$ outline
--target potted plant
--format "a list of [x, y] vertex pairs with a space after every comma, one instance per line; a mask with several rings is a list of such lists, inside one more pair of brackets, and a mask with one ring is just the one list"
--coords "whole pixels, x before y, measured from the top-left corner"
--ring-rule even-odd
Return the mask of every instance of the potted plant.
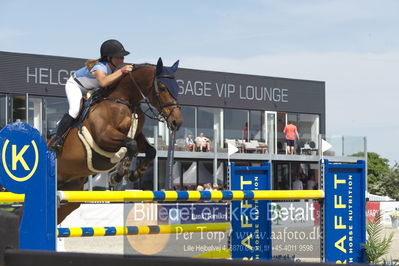
[[374, 264], [382, 264], [387, 265], [386, 259], [382, 258], [384, 256], [389, 253], [390, 248], [393, 240], [393, 232], [390, 233], [388, 237], [386, 235], [382, 236], [383, 228], [383, 224], [381, 223], [382, 215], [378, 210], [373, 221], [368, 219], [366, 228], [367, 234], [367, 238], [366, 242], [363, 246], [365, 250], [367, 262]]
[[395, 211], [391, 213], [390, 212], [390, 216], [392, 224], [392, 228], [399, 228], [399, 211]]

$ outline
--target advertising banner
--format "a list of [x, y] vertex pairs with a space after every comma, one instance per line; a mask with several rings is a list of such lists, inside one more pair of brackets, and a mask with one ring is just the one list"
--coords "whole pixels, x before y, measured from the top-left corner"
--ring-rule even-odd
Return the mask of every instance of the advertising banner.
[[359, 161], [355, 164], [338, 164], [330, 163], [325, 159], [325, 174], [324, 178], [325, 184], [325, 207], [324, 211], [325, 215], [325, 261], [337, 263], [365, 263], [364, 249], [362, 245], [366, 240], [366, 230], [365, 226], [366, 212], [365, 183], [365, 161]]
[[[240, 258], [246, 260], [264, 260], [271, 259], [271, 234], [270, 205], [270, 201], [246, 200], [240, 201], [232, 201], [231, 220], [233, 230], [231, 237], [231, 255], [233, 259]], [[270, 190], [270, 163], [265, 163], [259, 167], [245, 167], [235, 166], [233, 162], [231, 165], [231, 190]]]
[[178, 203], [174, 204], [162, 204], [158, 206], [158, 221], [162, 224], [168, 223], [171, 224], [175, 224], [214, 223], [220, 223], [229, 222], [228, 209], [229, 208], [228, 203]]

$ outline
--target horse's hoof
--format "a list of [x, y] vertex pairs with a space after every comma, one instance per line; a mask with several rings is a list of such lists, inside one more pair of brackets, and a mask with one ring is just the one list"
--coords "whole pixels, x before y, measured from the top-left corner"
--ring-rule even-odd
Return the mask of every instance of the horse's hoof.
[[127, 157], [132, 158], [137, 156], [138, 152], [137, 150], [129, 150], [129, 148], [126, 154]]
[[133, 139], [128, 139], [130, 140], [126, 141], [126, 148], [127, 148], [129, 153], [138, 153], [138, 149], [137, 142]]
[[142, 176], [136, 169], [135, 171], [129, 172], [129, 174], [127, 176], [127, 180], [131, 182], [134, 182], [141, 178]]
[[117, 173], [113, 174], [111, 174], [110, 177], [109, 182], [109, 186], [113, 187], [117, 185], [122, 181], [123, 177], [124, 176], [122, 176]]

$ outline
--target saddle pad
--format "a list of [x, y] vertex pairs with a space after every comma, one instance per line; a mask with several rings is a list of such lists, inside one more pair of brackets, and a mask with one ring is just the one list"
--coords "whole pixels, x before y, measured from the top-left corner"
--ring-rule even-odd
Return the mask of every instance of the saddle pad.
[[117, 164], [125, 155], [127, 151], [126, 147], [122, 147], [119, 151], [115, 153], [102, 150], [94, 141], [90, 133], [84, 125], [80, 131], [78, 131], [78, 135], [84, 146], [86, 150], [87, 164], [89, 170], [96, 173], [108, 172], [114, 168]]
[[[121, 147], [120, 150], [115, 153], [105, 151], [98, 146], [93, 139], [88, 129], [84, 126], [82, 126], [81, 130], [78, 131], [78, 135], [84, 146], [86, 150], [87, 158], [87, 165], [89, 170], [96, 173], [108, 172], [116, 167], [116, 166], [124, 157], [127, 151], [127, 147]], [[132, 124], [127, 137], [133, 138], [136, 132], [138, 123], [138, 119], [137, 114], [132, 114]]]

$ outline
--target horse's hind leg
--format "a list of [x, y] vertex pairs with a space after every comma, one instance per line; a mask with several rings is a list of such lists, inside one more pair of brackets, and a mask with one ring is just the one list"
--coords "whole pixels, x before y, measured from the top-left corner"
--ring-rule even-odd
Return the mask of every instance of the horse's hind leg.
[[[87, 177], [81, 177], [70, 182], [64, 183], [58, 186], [58, 190], [71, 191], [82, 191], [87, 180]], [[80, 206], [81, 203], [68, 203], [63, 205], [62, 205], [58, 208], [57, 213], [57, 224], [59, 224], [71, 213]]]
[[147, 140], [143, 134], [141, 134], [137, 137], [137, 141], [139, 148], [139, 152], [143, 152], [147, 155], [146, 156], [141, 162], [139, 166], [138, 166], [136, 170], [129, 172], [128, 176], [127, 177], [129, 181], [133, 182], [143, 177], [144, 174], [147, 170], [150, 165], [153, 161], [156, 155], [156, 150], [153, 146], [149, 144]]

